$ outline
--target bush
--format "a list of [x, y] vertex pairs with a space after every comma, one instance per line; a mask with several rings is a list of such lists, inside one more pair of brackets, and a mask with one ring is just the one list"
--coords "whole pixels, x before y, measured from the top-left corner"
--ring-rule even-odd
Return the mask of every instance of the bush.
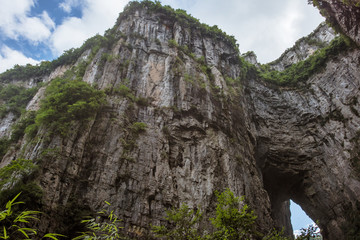
[[311, 225], [309, 225], [308, 228], [302, 228], [301, 231], [300, 235], [296, 237], [296, 240], [303, 240], [318, 239], [322, 239], [321, 236], [320, 232], [317, 226], [318, 225], [313, 224]]
[[169, 41], [168, 39], [168, 44], [170, 48], [174, 48], [178, 47], [178, 44], [175, 39], [170, 39]]
[[140, 122], [135, 122], [131, 127], [131, 131], [136, 134], [146, 131], [147, 125], [146, 123]]
[[114, 88], [113, 93], [116, 94], [117, 94], [123, 97], [126, 97], [133, 100], [135, 98], [130, 88], [123, 84], [120, 84], [118, 87]]

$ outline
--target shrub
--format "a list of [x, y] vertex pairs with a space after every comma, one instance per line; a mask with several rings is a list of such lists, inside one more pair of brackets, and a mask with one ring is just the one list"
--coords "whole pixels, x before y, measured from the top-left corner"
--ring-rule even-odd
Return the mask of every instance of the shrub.
[[146, 131], [147, 125], [146, 123], [140, 122], [136, 122], [134, 123], [133, 123], [131, 127], [131, 131], [136, 134]]
[[178, 44], [175, 39], [170, 39], [169, 41], [168, 39], [168, 44], [170, 48], [174, 48], [178, 47]]
[[132, 100], [135, 98], [130, 88], [123, 84], [120, 84], [118, 87], [114, 88], [113, 92], [115, 93], [113, 94], [117, 94], [123, 97], [126, 97]]
[[135, 100], [136, 104], [140, 106], [145, 107], [149, 105], [149, 99], [144, 97], [137, 97]]

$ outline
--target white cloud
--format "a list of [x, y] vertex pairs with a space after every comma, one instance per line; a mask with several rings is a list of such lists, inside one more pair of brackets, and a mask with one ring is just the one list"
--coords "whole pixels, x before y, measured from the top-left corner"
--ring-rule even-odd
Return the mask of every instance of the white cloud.
[[59, 4], [59, 7], [64, 11], [68, 13], [70, 13], [71, 12], [73, 8], [78, 7], [85, 3], [85, 0], [65, 0], [65, 1]]
[[0, 50], [0, 73], [6, 71], [4, 70], [12, 68], [14, 65], [18, 64], [18, 65], [35, 64], [39, 63], [39, 61], [27, 57], [20, 52], [12, 49], [6, 46], [3, 46]]
[[44, 41], [50, 37], [51, 33], [51, 29], [55, 27], [55, 23], [51, 19], [45, 11], [40, 16], [29, 16], [31, 8], [33, 7], [35, 3], [34, 0], [0, 0], [0, 30], [5, 36], [5, 37], [17, 40], [20, 36], [25, 38], [34, 44]]
[[[80, 18], [73, 17], [65, 19], [62, 24], [57, 27], [51, 38], [52, 47], [55, 55], [59, 55], [65, 50], [75, 47], [79, 47], [85, 40], [97, 34], [103, 34], [106, 29], [110, 28], [114, 25], [119, 14], [123, 9], [123, 8], [128, 2], [128, 0], [109, 0], [105, 1], [93, 0], [86, 0], [81, 4], [82, 10], [82, 17]], [[63, 4], [67, 3], [69, 5], [64, 5], [63, 9], [70, 9], [80, 1], [74, 0], [66, 0]]]
[[222, 1], [219, 5], [219, 0], [162, 0], [162, 3], [170, 5], [175, 8], [184, 8], [193, 16], [210, 25], [217, 25], [229, 35], [234, 35], [238, 42], [242, 53], [249, 51], [255, 51], [260, 62], [265, 63], [276, 59], [288, 48], [292, 46], [296, 40], [312, 32], [324, 19], [319, 13], [317, 9], [307, 4], [306, 0], [290, 0], [292, 1], [280, 0], [267, 1], [261, 0], [232, 0]]

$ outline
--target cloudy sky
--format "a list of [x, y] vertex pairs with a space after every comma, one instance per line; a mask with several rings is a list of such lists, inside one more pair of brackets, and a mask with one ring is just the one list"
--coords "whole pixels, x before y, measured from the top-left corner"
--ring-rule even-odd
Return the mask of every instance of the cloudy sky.
[[[103, 34], [105, 30], [113, 26], [119, 13], [129, 0], [0, 0], [0, 73], [16, 64], [24, 64], [28, 63], [35, 64], [42, 60], [51, 60], [58, 57], [63, 51], [73, 47], [78, 47], [88, 38], [98, 33]], [[310, 33], [323, 19], [315, 8], [307, 4], [307, 0], [274, 0], [270, 1], [262, 0], [162, 0], [161, 2], [170, 6], [187, 10], [193, 16], [210, 25], [217, 25], [230, 35], [234, 35], [238, 41], [242, 53], [252, 50], [256, 53], [260, 62], [265, 63], [276, 59], [286, 49], [292, 46], [297, 39]]]

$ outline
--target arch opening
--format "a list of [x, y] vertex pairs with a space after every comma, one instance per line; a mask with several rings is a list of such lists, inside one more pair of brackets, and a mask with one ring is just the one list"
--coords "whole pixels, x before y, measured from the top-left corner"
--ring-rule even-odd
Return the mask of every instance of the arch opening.
[[[301, 207], [301, 206], [296, 203], [290, 199], [290, 205], [291, 219], [291, 223], [293, 230], [293, 231], [295, 238], [301, 234], [303, 228], [304, 229], [308, 229], [310, 225], [311, 226], [316, 227], [318, 232], [320, 231], [314, 220], [309, 217], [306, 213]], [[318, 238], [322, 240], [322, 237]]]

